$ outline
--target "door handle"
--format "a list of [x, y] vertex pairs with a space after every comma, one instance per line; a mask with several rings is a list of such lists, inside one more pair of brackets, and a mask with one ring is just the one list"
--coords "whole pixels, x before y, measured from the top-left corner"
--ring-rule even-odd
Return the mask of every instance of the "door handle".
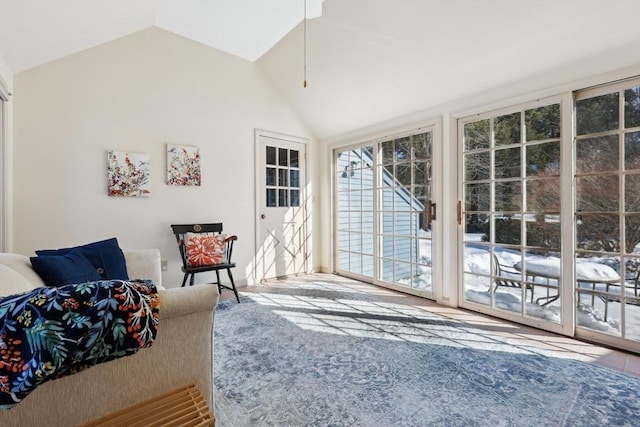
[[427, 216], [427, 224], [431, 224], [433, 220], [436, 220], [436, 203], [434, 203], [430, 200], [428, 201]]

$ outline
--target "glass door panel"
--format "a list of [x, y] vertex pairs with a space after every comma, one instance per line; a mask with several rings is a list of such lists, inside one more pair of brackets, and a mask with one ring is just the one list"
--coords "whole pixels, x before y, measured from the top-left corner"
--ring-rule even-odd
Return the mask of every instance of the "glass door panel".
[[432, 223], [435, 206], [432, 202], [432, 131], [425, 131], [354, 148], [336, 150], [335, 155], [336, 248], [336, 264], [338, 272], [372, 278], [372, 282], [426, 296], [433, 293], [432, 256]]
[[368, 146], [342, 151], [336, 153], [336, 200], [337, 214], [335, 220], [337, 232], [337, 270], [371, 278], [374, 278], [374, 264], [373, 260], [374, 250], [373, 235], [374, 208], [373, 191], [373, 146]]
[[432, 258], [431, 200], [432, 168], [432, 132], [426, 132], [378, 142], [378, 152], [381, 158], [377, 171], [377, 190], [379, 197], [378, 209], [381, 227], [378, 237], [381, 247], [378, 258], [378, 265], [382, 272], [379, 280], [422, 292], [433, 293]]
[[593, 331], [604, 335], [600, 340], [608, 343], [608, 336], [625, 346], [637, 346], [640, 339], [640, 289], [639, 285], [640, 257], [640, 87], [637, 81], [615, 90], [604, 88], [577, 93], [575, 105], [576, 134], [574, 143], [575, 159], [575, 267], [576, 271], [575, 284], [578, 331]]
[[510, 316], [531, 317], [555, 324], [561, 322], [560, 272], [560, 103], [520, 109], [479, 119], [471, 118], [461, 123], [463, 171], [462, 193], [463, 197], [460, 207], [461, 220], [464, 225], [463, 243], [463, 288], [462, 301], [481, 306], [499, 316], [502, 311]]

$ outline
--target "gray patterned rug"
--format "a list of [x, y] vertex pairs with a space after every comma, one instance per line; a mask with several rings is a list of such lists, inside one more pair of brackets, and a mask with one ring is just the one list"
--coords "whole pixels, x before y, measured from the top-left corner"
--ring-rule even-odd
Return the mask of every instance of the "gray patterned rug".
[[375, 296], [333, 283], [315, 281], [244, 297], [240, 305], [230, 299], [219, 304], [215, 321], [215, 390], [217, 427], [268, 426], [637, 426], [640, 421], [640, 378], [579, 361], [569, 360], [484, 330], [406, 305], [377, 302]]

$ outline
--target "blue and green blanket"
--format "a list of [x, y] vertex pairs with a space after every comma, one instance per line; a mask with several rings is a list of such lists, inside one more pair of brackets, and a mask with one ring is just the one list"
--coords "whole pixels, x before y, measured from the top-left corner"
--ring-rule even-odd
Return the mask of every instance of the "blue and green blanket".
[[67, 285], [59, 287], [40, 287], [26, 293], [0, 298], [0, 408], [6, 409], [15, 406], [39, 385], [47, 381], [75, 373], [104, 362], [136, 353], [140, 348], [150, 347], [155, 339], [158, 325], [159, 299], [155, 285], [150, 281], [103, 280], [94, 282]]

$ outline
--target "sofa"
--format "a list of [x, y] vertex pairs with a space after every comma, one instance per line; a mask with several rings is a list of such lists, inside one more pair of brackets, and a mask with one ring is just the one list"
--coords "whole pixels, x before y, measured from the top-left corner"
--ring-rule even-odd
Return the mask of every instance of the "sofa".
[[[160, 251], [156, 249], [123, 251], [130, 279], [150, 279], [157, 285], [160, 301], [159, 323], [156, 340], [152, 347], [140, 349], [137, 353], [95, 366], [75, 374], [46, 382], [38, 387], [13, 409], [0, 409], [0, 426], [75, 426], [152, 398], [156, 396], [192, 383], [197, 384], [210, 408], [213, 412], [213, 330], [215, 310], [219, 296], [216, 286], [204, 285], [166, 289], [162, 287]], [[32, 268], [29, 257], [17, 254], [1, 253], [0, 258], [0, 297], [27, 291], [45, 285]]]

